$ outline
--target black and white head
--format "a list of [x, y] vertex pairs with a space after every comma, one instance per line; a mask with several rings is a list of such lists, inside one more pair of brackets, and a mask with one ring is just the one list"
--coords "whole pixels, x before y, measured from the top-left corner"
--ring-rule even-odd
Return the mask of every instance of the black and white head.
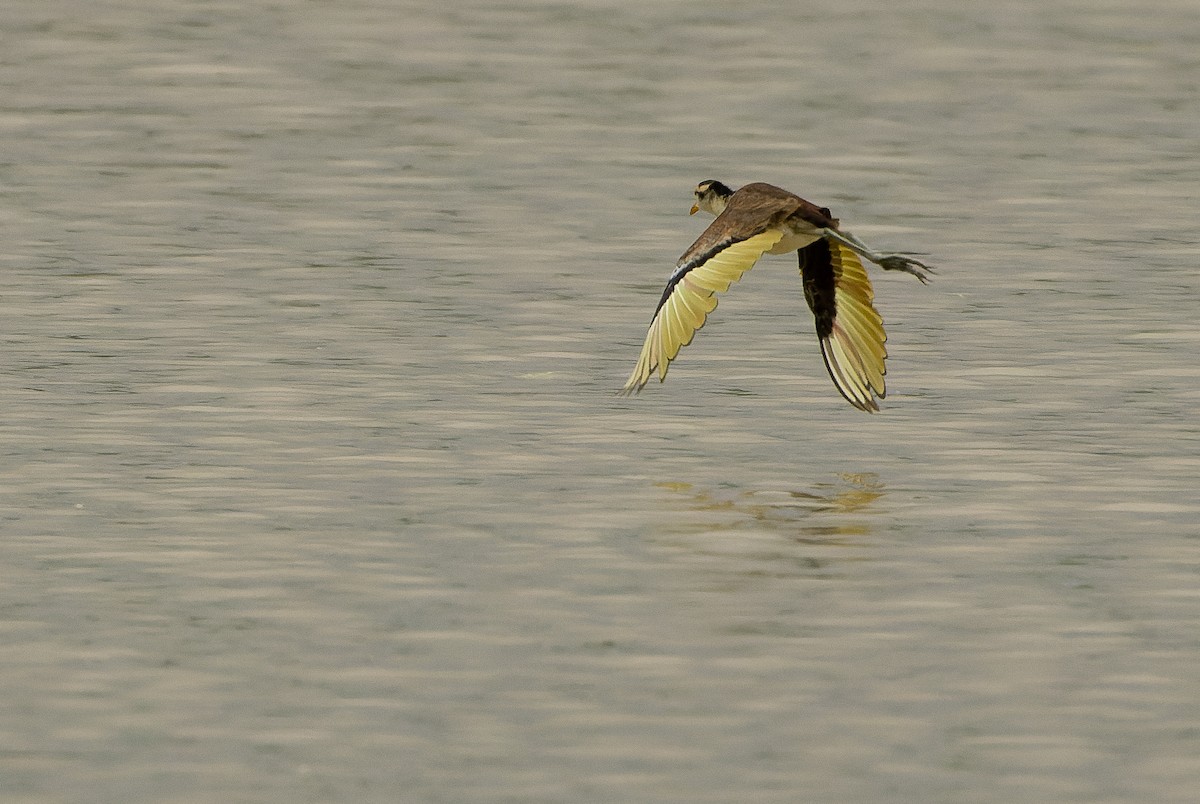
[[734, 191], [718, 180], [705, 180], [698, 184], [694, 191], [694, 201], [690, 215], [702, 210], [715, 216], [720, 214], [724, 210], [728, 200]]

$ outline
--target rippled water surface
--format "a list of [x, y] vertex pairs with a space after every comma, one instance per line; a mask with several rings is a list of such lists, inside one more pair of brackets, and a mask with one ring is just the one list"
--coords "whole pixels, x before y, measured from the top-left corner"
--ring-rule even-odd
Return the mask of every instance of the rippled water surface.
[[[1053, 2], [767, 3], [625, 2], [16, 2], [0, 13], [0, 450], [0, 781], [6, 801], [410, 801], [414, 802], [1193, 801], [1200, 783], [1200, 351], [1197, 211], [1200, 182], [1200, 11], [1194, 3]], [[668, 270], [705, 224], [685, 213], [702, 178], [776, 182], [832, 209], [854, 233], [883, 249], [917, 252], [941, 270], [928, 288], [903, 275], [876, 276], [877, 302], [889, 325], [889, 397], [876, 417], [850, 409], [826, 378], [791, 259], [769, 257], [734, 289], [661, 386], [618, 398]]]

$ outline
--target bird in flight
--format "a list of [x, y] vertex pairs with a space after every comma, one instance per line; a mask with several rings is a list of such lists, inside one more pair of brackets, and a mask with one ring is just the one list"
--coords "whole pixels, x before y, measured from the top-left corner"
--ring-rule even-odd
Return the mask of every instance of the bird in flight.
[[656, 374], [664, 382], [670, 363], [703, 325], [717, 305], [716, 292], [724, 292], [764, 255], [797, 252], [805, 299], [812, 311], [825, 365], [838, 390], [852, 406], [867, 412], [879, 411], [877, 399], [885, 397], [885, 334], [882, 318], [873, 305], [874, 291], [859, 256], [886, 269], [910, 273], [926, 284], [933, 269], [910, 257], [876, 252], [843, 228], [830, 212], [778, 187], [764, 183], [751, 183], [735, 191], [719, 181], [707, 180], [696, 186], [691, 214], [702, 210], [717, 217], [678, 261], [656, 309], [635, 369], [620, 394], [637, 393]]

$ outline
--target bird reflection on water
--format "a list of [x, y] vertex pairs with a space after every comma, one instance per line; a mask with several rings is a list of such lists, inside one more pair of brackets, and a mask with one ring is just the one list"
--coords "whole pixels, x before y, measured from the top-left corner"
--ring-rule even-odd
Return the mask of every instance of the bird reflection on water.
[[676, 523], [670, 528], [673, 533], [706, 533], [769, 529], [796, 542], [834, 546], [861, 546], [862, 539], [871, 535], [873, 529], [869, 519], [879, 501], [888, 491], [875, 473], [838, 473], [834, 481], [815, 483], [811, 490], [738, 490], [731, 488], [707, 488], [684, 482], [658, 482], [655, 486], [673, 492], [685, 499], [690, 510], [718, 515], [687, 523]]

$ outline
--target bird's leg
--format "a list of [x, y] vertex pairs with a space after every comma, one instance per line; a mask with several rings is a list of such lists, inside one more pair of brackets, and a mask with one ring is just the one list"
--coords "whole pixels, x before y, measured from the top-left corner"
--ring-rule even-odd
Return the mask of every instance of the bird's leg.
[[887, 270], [895, 270], [904, 272], [915, 276], [923, 283], [928, 283], [930, 274], [935, 273], [933, 268], [913, 258], [894, 254], [885, 255], [877, 253], [852, 234], [848, 232], [826, 228], [822, 230], [824, 237], [836, 241], [849, 248], [861, 256]]

